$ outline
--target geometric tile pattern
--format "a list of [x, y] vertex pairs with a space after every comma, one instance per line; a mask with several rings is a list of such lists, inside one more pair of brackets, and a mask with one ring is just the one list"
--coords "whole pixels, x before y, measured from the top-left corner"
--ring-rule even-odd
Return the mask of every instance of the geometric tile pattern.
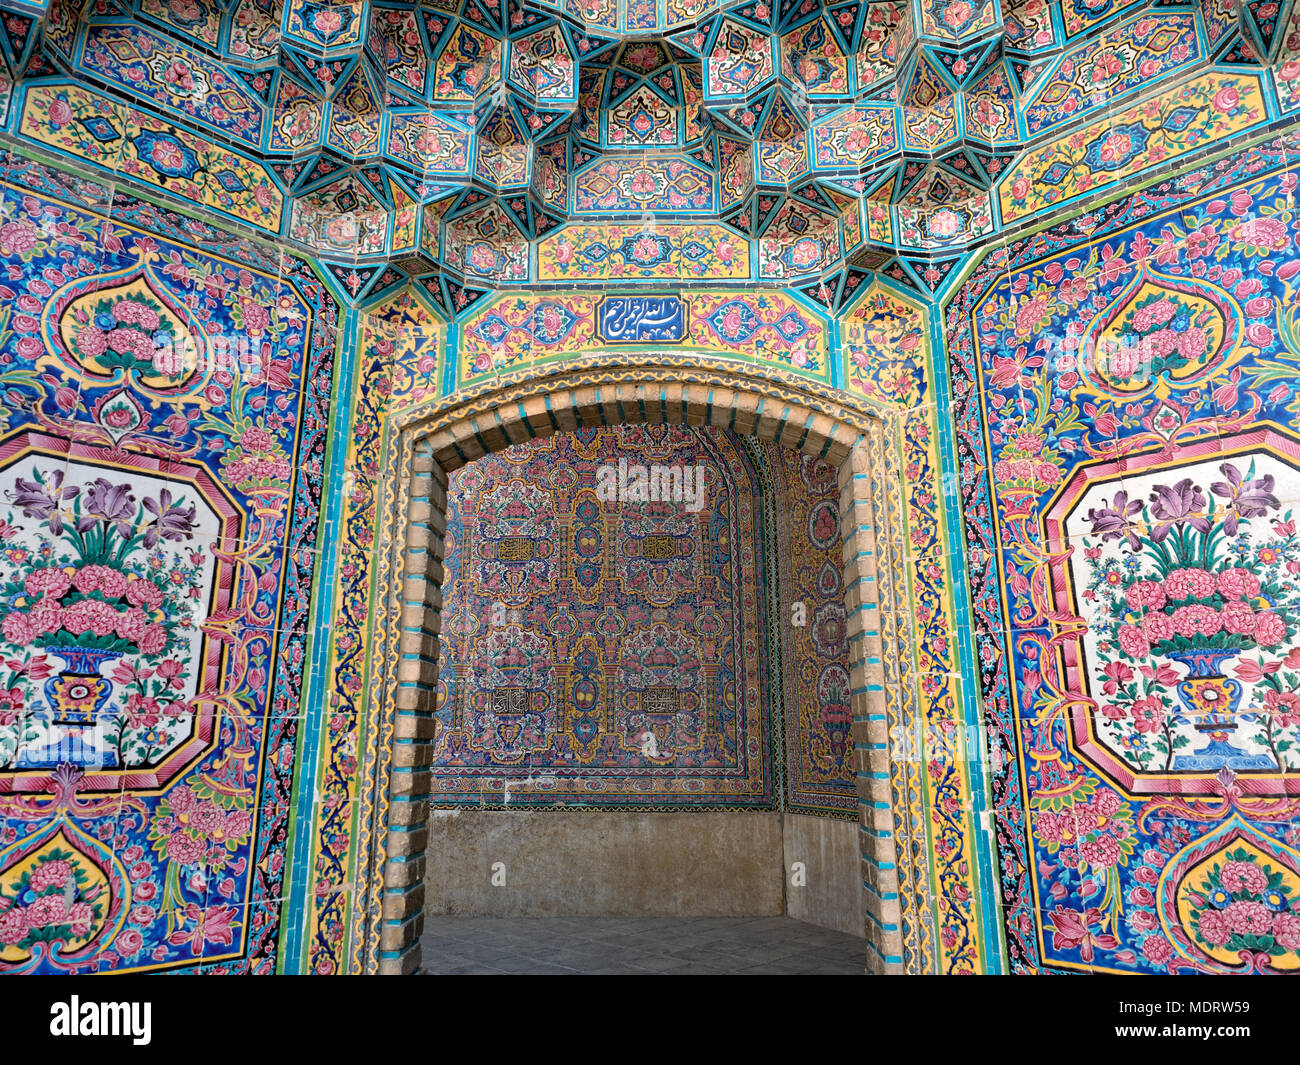
[[722, 228], [744, 254], [745, 277], [800, 289], [830, 308], [847, 303], [870, 274], [932, 294], [964, 253], [1046, 206], [1063, 204], [1296, 110], [1300, 95], [1300, 17], [1292, 3], [1240, 6], [1207, 0], [1176, 12], [1147, 0], [1084, 6], [931, 0], [779, 3], [592, 0], [577, 6], [545, 0], [446, 0], [200, 4], [180, 15], [154, 0], [49, 0], [42, 18], [17, 3], [0, 42], [8, 127], [15, 135], [190, 200], [325, 258], [350, 295], [419, 277], [441, 310], [455, 314], [488, 290], [547, 278], [536, 242], [585, 218], [620, 221], [642, 236], [693, 217]]

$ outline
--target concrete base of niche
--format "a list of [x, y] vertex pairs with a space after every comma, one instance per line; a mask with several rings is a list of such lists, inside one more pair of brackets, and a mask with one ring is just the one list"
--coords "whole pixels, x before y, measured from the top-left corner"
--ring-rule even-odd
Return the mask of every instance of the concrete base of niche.
[[489, 917], [596, 916], [787, 916], [858, 936], [865, 934], [857, 822], [766, 812], [636, 813], [584, 811], [514, 811], [436, 810], [431, 812], [425, 884], [427, 914]]

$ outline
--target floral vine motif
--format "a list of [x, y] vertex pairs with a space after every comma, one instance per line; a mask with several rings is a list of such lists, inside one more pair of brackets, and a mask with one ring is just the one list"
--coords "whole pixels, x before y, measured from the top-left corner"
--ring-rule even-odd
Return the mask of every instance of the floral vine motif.
[[[184, 630], [193, 627], [204, 559], [202, 553], [169, 547], [193, 538], [197, 517], [196, 505], [174, 498], [167, 488], [138, 502], [129, 486], [97, 478], [84, 485], [66, 484], [64, 470], [44, 471], [33, 465], [30, 477], [18, 476], [5, 495], [20, 514], [49, 532], [34, 550], [17, 545], [0, 556], [0, 591], [6, 612], [0, 628], [5, 643], [16, 649], [0, 700], [0, 766], [32, 758], [41, 737], [57, 748], [58, 725], [93, 726], [107, 749], [96, 754], [126, 768], [152, 764], [169, 748], [194, 708], [177, 693], [185, 686]], [[56, 675], [45, 654], [31, 654], [37, 648], [61, 658], [66, 666]], [[100, 668], [116, 662], [108, 677]], [[114, 703], [114, 694], [125, 694], [125, 702]]]
[[[252, 829], [251, 791], [246, 788], [227, 788], [205, 775], [171, 791], [160, 804], [149, 825], [148, 838], [155, 852], [166, 867], [162, 900], [168, 908], [169, 941], [174, 944], [192, 943], [195, 954], [200, 952], [205, 940], [229, 945], [231, 938], [229, 924], [236, 911], [230, 907], [212, 906], [207, 921], [198, 920], [192, 929], [181, 927], [202, 914], [189, 913], [193, 905], [182, 888], [206, 888], [209, 877], [220, 877], [234, 863], [242, 870], [243, 860], [233, 858], [237, 851], [248, 842]], [[217, 896], [229, 897], [230, 880], [224, 878], [217, 880]], [[185, 880], [185, 868], [193, 870]]]
[[[1225, 663], [1248, 651], [1278, 649], [1296, 636], [1296, 622], [1283, 607], [1292, 586], [1286, 577], [1300, 571], [1295, 549], [1295, 526], [1290, 513], [1273, 521], [1271, 538], [1251, 526], [1280, 510], [1272, 473], [1256, 477], [1254, 463], [1244, 472], [1225, 461], [1207, 491], [1190, 477], [1154, 487], [1146, 503], [1117, 491], [1108, 505], [1087, 512], [1096, 541], [1085, 540], [1085, 554], [1090, 580], [1082, 595], [1102, 605], [1100, 726], [1134, 763], [1146, 770], [1202, 770], [1288, 767], [1298, 765], [1296, 727], [1300, 725], [1300, 676], [1280, 672], [1284, 666], [1300, 670], [1300, 649], [1292, 650], [1281, 662], [1241, 662], [1233, 679], [1222, 674]], [[1242, 710], [1241, 680], [1254, 685], [1251, 704]], [[1119, 558], [1103, 555], [1101, 543], [1119, 541]]]

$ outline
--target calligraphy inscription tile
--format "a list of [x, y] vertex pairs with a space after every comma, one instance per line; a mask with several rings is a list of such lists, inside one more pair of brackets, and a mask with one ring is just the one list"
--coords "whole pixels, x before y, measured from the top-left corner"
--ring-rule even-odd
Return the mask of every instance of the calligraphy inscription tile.
[[504, 537], [497, 543], [497, 560], [508, 562], [518, 562], [529, 561], [533, 556], [533, 541], [527, 537]]
[[679, 342], [687, 336], [687, 308], [683, 300], [676, 296], [647, 296], [643, 297], [612, 297], [604, 299], [599, 306], [598, 313], [599, 334], [609, 343]]
[[668, 687], [653, 687], [644, 692], [642, 698], [643, 713], [657, 715], [676, 715], [680, 710], [680, 696], [678, 690]]
[[643, 539], [643, 547], [644, 557], [648, 559], [668, 559], [674, 557], [677, 553], [677, 542], [675, 537], [663, 535], [649, 535]]
[[502, 715], [507, 714], [522, 714], [527, 712], [528, 708], [527, 690], [517, 687], [508, 687], [492, 691], [492, 710], [494, 714]]

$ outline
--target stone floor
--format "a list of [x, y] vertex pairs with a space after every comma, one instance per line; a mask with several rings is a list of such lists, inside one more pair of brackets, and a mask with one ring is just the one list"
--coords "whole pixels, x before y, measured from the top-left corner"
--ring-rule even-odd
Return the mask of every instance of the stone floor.
[[720, 918], [497, 918], [431, 917], [426, 919], [421, 972], [433, 974], [863, 974], [866, 961], [866, 940], [784, 917]]

